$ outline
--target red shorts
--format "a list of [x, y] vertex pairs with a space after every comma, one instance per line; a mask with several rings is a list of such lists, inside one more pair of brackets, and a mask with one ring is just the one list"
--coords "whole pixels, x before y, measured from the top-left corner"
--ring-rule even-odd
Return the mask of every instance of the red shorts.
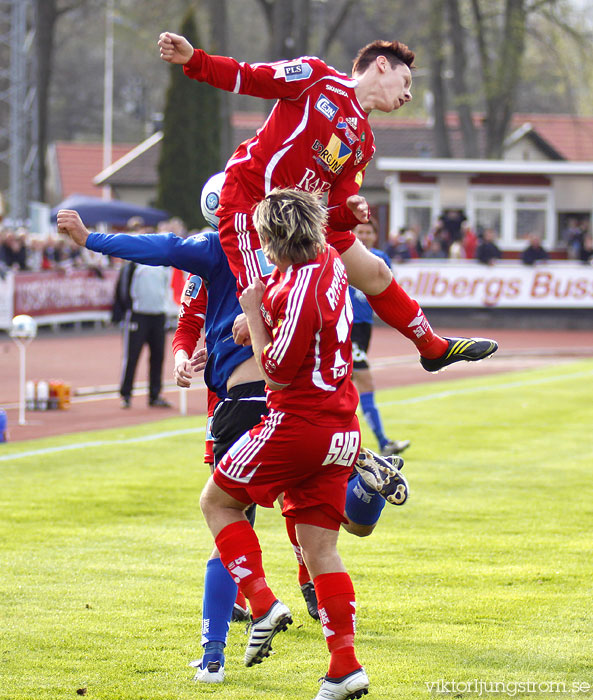
[[[254, 227], [251, 213], [245, 212], [234, 212], [221, 216], [219, 223], [219, 238], [233, 274], [237, 280], [237, 288], [239, 293], [257, 278], [264, 280], [270, 275], [274, 267], [266, 258], [262, 250], [259, 237]], [[331, 245], [341, 254], [350, 248], [357, 237], [350, 231], [335, 231], [328, 228], [326, 232], [326, 240]]]
[[298, 522], [304, 522], [335, 530], [345, 521], [344, 515], [347, 481], [360, 449], [360, 428], [355, 414], [349, 424], [331, 427], [315, 425], [299, 417], [272, 410], [260, 423], [239, 439], [221, 460], [214, 473], [214, 481], [223, 490], [237, 500], [247, 504], [254, 502], [265, 507], [272, 507], [279, 494], [284, 492], [282, 515], [296, 518]]

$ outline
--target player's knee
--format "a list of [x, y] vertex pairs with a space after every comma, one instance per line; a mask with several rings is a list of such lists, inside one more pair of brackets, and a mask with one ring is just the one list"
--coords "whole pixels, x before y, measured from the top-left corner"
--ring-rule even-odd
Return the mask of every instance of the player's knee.
[[362, 274], [358, 276], [359, 284], [355, 285], [367, 295], [376, 295], [381, 293], [390, 285], [393, 278], [391, 270], [383, 260], [376, 256], [369, 253], [368, 257], [364, 258], [363, 266], [361, 270]]
[[208, 516], [216, 507], [216, 488], [212, 478], [210, 477], [203, 489], [199, 501], [201, 510], [207, 520], [208, 520]]
[[358, 537], [368, 537], [374, 530], [377, 524], [369, 525], [364, 525], [348, 521], [347, 523], [343, 523], [342, 526], [347, 532]]

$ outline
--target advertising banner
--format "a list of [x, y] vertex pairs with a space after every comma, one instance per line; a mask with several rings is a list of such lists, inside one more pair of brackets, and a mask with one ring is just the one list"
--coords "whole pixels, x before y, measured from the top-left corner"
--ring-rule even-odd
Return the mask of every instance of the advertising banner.
[[0, 276], [0, 329], [6, 330], [10, 328], [12, 319], [15, 314], [13, 312], [14, 285], [14, 274], [11, 272], [7, 272]]
[[395, 276], [400, 285], [423, 307], [512, 308], [556, 309], [563, 308], [593, 308], [593, 267], [576, 263], [551, 263], [535, 266], [507, 263], [501, 263], [490, 266], [460, 261], [435, 260], [431, 261], [413, 261], [393, 266]]
[[27, 314], [36, 318], [48, 315], [111, 309], [117, 275], [117, 270], [101, 270], [99, 274], [94, 270], [75, 270], [66, 272], [49, 271], [33, 273], [24, 272], [16, 275], [14, 287], [14, 314]]

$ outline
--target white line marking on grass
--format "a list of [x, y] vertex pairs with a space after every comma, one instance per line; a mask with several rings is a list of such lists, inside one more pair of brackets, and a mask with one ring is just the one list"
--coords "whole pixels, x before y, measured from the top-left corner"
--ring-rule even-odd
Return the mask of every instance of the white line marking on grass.
[[[467, 394], [550, 383], [584, 377], [593, 377], [593, 369], [569, 374], [502, 383], [484, 386], [480, 386], [451, 390], [411, 398], [377, 403], [380, 406], [406, 405]], [[8, 455], [0, 455], [0, 462], [32, 456], [36, 456], [58, 452], [84, 448], [144, 442], [180, 435], [205, 432], [204, 426], [190, 429], [171, 431], [122, 440], [87, 442], [46, 448]]]
[[471, 387], [445, 391], [406, 399], [382, 402], [378, 402], [378, 406], [387, 406], [411, 404], [462, 395], [502, 389], [515, 388], [534, 385], [550, 383], [567, 379], [586, 377], [593, 377], [593, 370], [588, 370], [574, 373], [536, 379], [509, 382], [484, 386]]
[[159, 433], [120, 440], [102, 441], [98, 441], [65, 445], [46, 448], [8, 455], [4, 455], [0, 456], [0, 461], [5, 461], [33, 456], [44, 455], [64, 451], [89, 448], [136, 443], [147, 442], [164, 438], [195, 433], [205, 433], [205, 427], [197, 427], [199, 428], [186, 429]]

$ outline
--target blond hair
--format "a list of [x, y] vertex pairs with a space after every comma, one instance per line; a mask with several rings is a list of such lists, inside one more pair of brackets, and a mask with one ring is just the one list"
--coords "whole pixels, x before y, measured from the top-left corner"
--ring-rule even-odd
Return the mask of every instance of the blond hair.
[[327, 219], [326, 211], [318, 195], [293, 189], [284, 189], [276, 188], [259, 203], [254, 212], [253, 221], [260, 238], [264, 252], [271, 262], [288, 262], [292, 264], [300, 264], [314, 259], [325, 250], [325, 241], [324, 230]]

